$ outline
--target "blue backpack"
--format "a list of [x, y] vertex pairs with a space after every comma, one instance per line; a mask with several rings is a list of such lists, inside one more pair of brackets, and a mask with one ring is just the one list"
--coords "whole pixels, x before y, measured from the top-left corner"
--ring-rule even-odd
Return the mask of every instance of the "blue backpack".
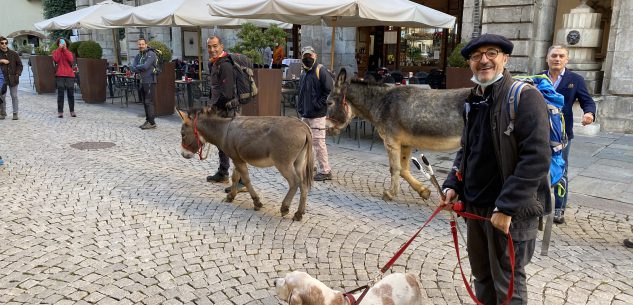
[[562, 153], [568, 142], [562, 110], [564, 103], [564, 97], [556, 91], [550, 79], [545, 75], [534, 75], [532, 76], [514, 76], [515, 81], [511, 86], [507, 99], [507, 103], [513, 104], [508, 107], [511, 120], [505, 134], [510, 135], [514, 127], [514, 122], [520, 99], [521, 90], [528, 85], [534, 86], [543, 96], [547, 104], [550, 126], [550, 145], [552, 154], [550, 168], [550, 180], [552, 187], [560, 183], [565, 170], [565, 162]]

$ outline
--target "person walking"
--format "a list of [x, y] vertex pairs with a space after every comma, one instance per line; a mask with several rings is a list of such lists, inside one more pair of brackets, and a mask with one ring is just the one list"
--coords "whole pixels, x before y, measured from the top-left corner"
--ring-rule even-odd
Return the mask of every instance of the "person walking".
[[[235, 95], [235, 79], [233, 71], [233, 66], [228, 54], [224, 49], [223, 42], [219, 36], [213, 36], [207, 39], [207, 50], [210, 58], [208, 63], [210, 72], [211, 90], [211, 95], [210, 102], [222, 118], [232, 118], [241, 114], [241, 106]], [[222, 150], [218, 149], [219, 163], [219, 167], [215, 174], [207, 177], [207, 182], [225, 183], [229, 181], [229, 177], [230, 159]], [[240, 178], [237, 186], [238, 192], [243, 192], [248, 191]], [[226, 187], [225, 192], [230, 192], [230, 187]]]
[[581, 122], [583, 126], [592, 124], [595, 120], [596, 104], [589, 94], [584, 82], [584, 78], [580, 75], [569, 70], [566, 66], [569, 60], [569, 52], [566, 47], [559, 45], [553, 45], [548, 49], [547, 62], [549, 69], [540, 73], [547, 75], [551, 80], [557, 92], [564, 96], [564, 106], [562, 110], [565, 121], [565, 128], [568, 141], [567, 145], [563, 150], [563, 158], [565, 161], [565, 170], [562, 177], [561, 184], [554, 187], [555, 207], [553, 223], [561, 224], [565, 223], [564, 213], [566, 208], [569, 190], [568, 175], [569, 153], [574, 136], [573, 129], [573, 115], [572, 108], [575, 101], [578, 101], [584, 113]]
[[275, 69], [281, 69], [283, 60], [285, 57], [285, 52], [283, 47], [280, 42], [275, 42], [275, 46], [273, 51], [272, 68]]
[[152, 49], [148, 48], [147, 41], [142, 37], [137, 40], [137, 45], [139, 49], [139, 54], [137, 54], [131, 67], [132, 72], [140, 74], [141, 83], [138, 91], [140, 101], [143, 103], [145, 112], [146, 119], [145, 123], [139, 126], [143, 130], [156, 128], [154, 112], [154, 103], [156, 84], [156, 72], [157, 54]]
[[68, 101], [68, 105], [71, 117], [77, 117], [74, 108], [75, 105], [74, 100], [74, 86], [75, 74], [72, 67], [74, 60], [72, 52], [68, 49], [67, 42], [64, 38], [58, 38], [55, 44], [59, 47], [52, 54], [53, 59], [57, 66], [55, 74], [56, 78], [57, 96], [57, 102], [58, 118], [63, 118], [64, 100], [64, 93], [66, 93]]
[[[18, 112], [19, 108], [18, 91], [19, 79], [23, 70], [23, 65], [19, 56], [18, 53], [8, 48], [8, 40], [5, 36], [0, 36], [0, 68], [4, 74], [4, 78], [11, 96], [12, 104], [13, 120], [18, 120]], [[0, 106], [0, 119], [5, 119], [6, 115], [6, 92], [2, 94], [2, 103]]]
[[273, 54], [271, 49], [270, 46], [266, 46], [263, 51], [262, 53], [263, 61], [263, 68], [268, 69], [272, 67], [272, 60]]
[[506, 234], [510, 234], [513, 241], [515, 266], [514, 275], [514, 289], [509, 304], [528, 304], [526, 268], [534, 253], [539, 220], [551, 200], [548, 176], [551, 157], [549, 142], [549, 120], [545, 100], [536, 88], [527, 86], [522, 90], [513, 129], [509, 128], [510, 120], [507, 97], [514, 80], [505, 67], [513, 50], [513, 43], [501, 35], [485, 34], [472, 40], [461, 50], [461, 54], [468, 62], [473, 75], [471, 80], [476, 84], [466, 101], [464, 115], [464, 127], [461, 140], [461, 149], [457, 152], [452, 169], [443, 184], [444, 197], [439, 203], [452, 210], [453, 201], [458, 198], [463, 201], [466, 212], [486, 217], [491, 221], [485, 221], [466, 219], [468, 256], [474, 278], [474, 288], [477, 298], [484, 304], [501, 304], [507, 297], [512, 273]]
[[317, 173], [314, 177], [314, 181], [323, 181], [332, 179], [331, 169], [329, 163], [326, 142], [326, 130], [327, 98], [333, 88], [333, 80], [329, 72], [325, 66], [316, 63], [317, 55], [313, 47], [307, 46], [302, 49], [302, 64], [304, 71], [301, 76], [299, 86], [299, 92], [297, 104], [297, 111], [300, 115], [302, 120], [312, 129], [313, 147], [318, 165]]

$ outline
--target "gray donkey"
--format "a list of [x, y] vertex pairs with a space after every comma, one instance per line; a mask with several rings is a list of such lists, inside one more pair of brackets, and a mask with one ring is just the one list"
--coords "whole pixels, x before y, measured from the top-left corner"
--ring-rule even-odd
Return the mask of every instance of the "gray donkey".
[[423, 199], [428, 199], [431, 191], [410, 174], [410, 160], [413, 148], [418, 148], [423, 150], [442, 151], [453, 150], [459, 147], [463, 125], [463, 105], [471, 89], [433, 90], [411, 86], [394, 86], [357, 80], [346, 82], [346, 70], [342, 68], [336, 79], [335, 87], [328, 99], [327, 127], [336, 130], [344, 129], [355, 116], [359, 116], [373, 124], [383, 140], [388, 154], [391, 179], [391, 186], [383, 192], [383, 200], [393, 200], [399, 189], [398, 176], [402, 176]]
[[312, 136], [310, 128], [304, 123], [296, 118], [264, 116], [259, 117], [249, 116], [240, 116], [233, 118], [221, 118], [214, 109], [208, 107], [190, 114], [178, 110], [183, 122], [181, 129], [182, 140], [181, 144], [183, 157], [191, 159], [197, 152], [202, 160], [202, 147], [207, 143], [215, 145], [224, 152], [232, 159], [234, 166], [231, 191], [226, 197], [226, 201], [231, 202], [237, 194], [237, 183], [241, 177], [253, 200], [255, 210], [259, 210], [262, 206], [258, 195], [251, 184], [247, 164], [259, 167], [268, 167], [275, 166], [284, 178], [288, 181], [289, 189], [282, 202], [280, 211], [283, 217], [289, 212], [289, 207], [298, 187], [300, 191], [300, 204], [292, 220], [300, 221], [305, 212], [307, 197], [312, 181], [314, 159], [312, 148]]

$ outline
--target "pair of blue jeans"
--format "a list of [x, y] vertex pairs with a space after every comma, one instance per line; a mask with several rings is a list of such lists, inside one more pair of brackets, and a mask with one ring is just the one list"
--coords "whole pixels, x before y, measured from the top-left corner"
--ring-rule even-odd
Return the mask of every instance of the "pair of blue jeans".
[[[567, 145], [563, 150], [562, 156], [565, 161], [565, 169], [562, 177], [560, 182], [561, 186], [556, 186], [553, 188], [554, 192], [555, 204], [555, 209], [564, 211], [566, 207], [569, 190], [568, 185], [569, 185], [568, 180], [569, 156], [570, 149], [572, 141], [573, 140], [569, 139]], [[559, 197], [559, 188], [562, 187], [563, 189], [563, 195]]]

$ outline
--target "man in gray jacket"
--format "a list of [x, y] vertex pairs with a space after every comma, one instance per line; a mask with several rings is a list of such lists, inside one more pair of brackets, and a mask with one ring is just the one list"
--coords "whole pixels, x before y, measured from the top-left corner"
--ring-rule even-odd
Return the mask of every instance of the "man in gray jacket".
[[[461, 140], [461, 149], [457, 152], [453, 166], [444, 183], [444, 198], [440, 203], [450, 206], [458, 196], [464, 203], [464, 211], [488, 218], [488, 221], [466, 219], [468, 256], [474, 278], [474, 288], [477, 298], [484, 304], [501, 304], [507, 299], [510, 283], [515, 284], [509, 304], [527, 304], [527, 277], [525, 267], [530, 262], [534, 252], [539, 218], [551, 201], [548, 177], [551, 154], [549, 143], [549, 121], [545, 101], [536, 88], [530, 86], [521, 91], [513, 128], [510, 124], [510, 120], [507, 97], [513, 83], [512, 76], [505, 68], [514, 45], [505, 37], [493, 34], [485, 34], [470, 41], [461, 51], [461, 55], [467, 60], [474, 75], [471, 80], [476, 84], [466, 102], [464, 114], [464, 128]], [[513, 273], [510, 267], [510, 254], [506, 234], [510, 234], [513, 241], [515, 268]], [[514, 274], [514, 282], [510, 281]]]
[[139, 127], [142, 129], [152, 129], [157, 127], [154, 118], [154, 102], [156, 83], [156, 72], [157, 54], [152, 50], [148, 48], [146, 40], [143, 38], [139, 38], [138, 43], [139, 53], [135, 58], [131, 70], [136, 73], [140, 73], [141, 85], [138, 90], [139, 94], [139, 98], [144, 105], [144, 107], [146, 118], [146, 122]]

